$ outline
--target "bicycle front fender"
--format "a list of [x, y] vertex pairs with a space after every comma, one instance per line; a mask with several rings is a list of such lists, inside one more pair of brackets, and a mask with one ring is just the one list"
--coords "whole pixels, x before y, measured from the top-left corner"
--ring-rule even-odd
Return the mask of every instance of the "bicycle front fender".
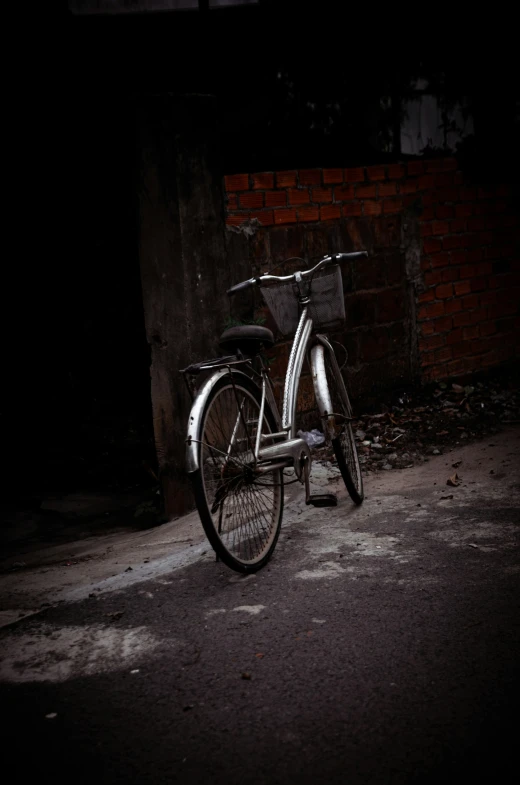
[[334, 363], [335, 355], [331, 345], [325, 336], [321, 335], [315, 335], [316, 342], [310, 351], [310, 361], [314, 390], [320, 416], [326, 429], [326, 436], [330, 439], [334, 438], [335, 434], [335, 424], [332, 416], [333, 410], [332, 401], [326, 375], [325, 366], [325, 352], [329, 352]]
[[202, 385], [198, 391], [193, 402], [188, 421], [188, 425], [186, 443], [186, 472], [191, 473], [195, 472], [200, 468], [199, 459], [199, 442], [202, 429], [202, 419], [208, 398], [217, 382], [224, 376], [229, 375], [236, 379], [245, 378], [250, 379], [247, 375], [240, 371], [223, 368], [210, 376]]

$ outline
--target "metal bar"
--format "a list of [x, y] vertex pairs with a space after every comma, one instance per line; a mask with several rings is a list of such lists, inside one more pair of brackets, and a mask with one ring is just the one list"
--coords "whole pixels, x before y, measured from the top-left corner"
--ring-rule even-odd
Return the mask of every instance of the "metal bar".
[[265, 375], [262, 378], [262, 392], [261, 403], [260, 408], [259, 419], [257, 426], [257, 430], [255, 447], [254, 456], [257, 461], [259, 457], [259, 453], [262, 429], [264, 414], [266, 391], [266, 386]]
[[283, 427], [290, 427], [289, 434], [290, 438], [295, 438], [296, 422], [296, 410], [298, 389], [299, 381], [307, 347], [308, 342], [312, 331], [313, 322], [311, 318], [307, 318], [307, 308], [304, 308], [298, 329], [296, 334], [289, 361], [284, 392]]

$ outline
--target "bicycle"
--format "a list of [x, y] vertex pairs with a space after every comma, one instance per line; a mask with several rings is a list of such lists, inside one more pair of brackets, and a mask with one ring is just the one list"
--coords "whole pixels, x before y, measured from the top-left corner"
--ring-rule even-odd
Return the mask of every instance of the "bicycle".
[[[285, 378], [282, 414], [278, 410], [268, 368], [260, 352], [274, 345], [273, 332], [266, 327], [248, 324], [227, 328], [220, 338], [220, 347], [234, 354], [191, 365], [182, 370], [193, 400], [188, 424], [186, 466], [191, 478], [196, 504], [205, 533], [217, 556], [229, 567], [240, 572], [254, 572], [265, 565], [274, 551], [281, 527], [284, 502], [284, 469], [293, 468], [296, 480], [305, 486], [306, 503], [316, 506], [332, 506], [338, 502], [332, 493], [310, 494], [311, 452], [305, 440], [296, 436], [296, 413], [299, 382], [305, 355], [310, 363], [315, 396], [327, 443], [332, 446], [341, 475], [351, 498], [358, 506], [363, 500], [363, 481], [352, 428], [352, 409], [343, 377], [331, 341], [316, 329], [336, 326], [346, 319], [339, 261], [367, 257], [367, 251], [327, 255], [312, 268], [281, 277], [266, 273], [233, 286], [226, 293], [230, 296], [251, 287], [258, 287], [282, 335], [294, 335]], [[210, 373], [194, 395], [192, 378], [205, 371]]]

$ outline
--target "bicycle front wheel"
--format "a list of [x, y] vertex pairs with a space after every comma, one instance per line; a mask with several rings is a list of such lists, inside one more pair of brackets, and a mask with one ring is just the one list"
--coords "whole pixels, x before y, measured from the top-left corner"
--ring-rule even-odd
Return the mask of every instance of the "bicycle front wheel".
[[236, 378], [224, 376], [215, 385], [205, 405], [198, 437], [199, 469], [192, 476], [196, 503], [204, 530], [214, 550], [226, 565], [240, 572], [253, 572], [264, 566], [273, 553], [279, 534], [283, 511], [283, 473], [281, 469], [263, 474], [255, 472], [254, 451], [257, 431], [260, 426], [263, 433], [276, 431], [275, 419], [266, 401], [263, 422], [260, 423], [260, 393], [256, 385], [246, 377]]
[[332, 445], [341, 474], [348, 492], [355, 504], [360, 505], [364, 498], [363, 482], [357, 450], [351, 424], [352, 410], [345, 383], [335, 355], [332, 348], [324, 348], [324, 367], [332, 405], [332, 415], [334, 419], [332, 441]]

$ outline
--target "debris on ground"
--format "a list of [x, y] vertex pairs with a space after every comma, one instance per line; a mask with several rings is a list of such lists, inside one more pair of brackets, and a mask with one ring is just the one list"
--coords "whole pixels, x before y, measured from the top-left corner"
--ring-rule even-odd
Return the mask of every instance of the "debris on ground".
[[[381, 402], [379, 411], [359, 416], [351, 423], [363, 471], [367, 474], [374, 471], [408, 468], [428, 460], [430, 456], [440, 455], [462, 444], [498, 433], [504, 425], [520, 423], [520, 385], [518, 380], [502, 376], [464, 386], [444, 382], [390, 396], [387, 402]], [[335, 460], [326, 446], [312, 451], [318, 460]], [[456, 486], [458, 481], [449, 479], [448, 485]], [[452, 468], [458, 468], [461, 462], [454, 462]]]

